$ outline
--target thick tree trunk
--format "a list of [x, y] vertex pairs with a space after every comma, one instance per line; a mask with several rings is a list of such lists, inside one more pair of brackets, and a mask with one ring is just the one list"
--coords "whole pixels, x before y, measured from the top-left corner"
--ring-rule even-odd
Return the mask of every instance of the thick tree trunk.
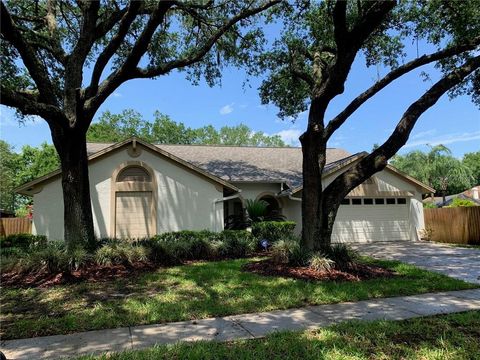
[[326, 246], [320, 238], [322, 223], [321, 209], [322, 197], [322, 174], [325, 163], [326, 144], [322, 140], [322, 136], [320, 132], [308, 131], [301, 137], [303, 156], [303, 180], [302, 203], [302, 237], [301, 241], [303, 246], [311, 250], [316, 250]]
[[323, 195], [320, 215], [322, 220], [321, 221], [322, 225], [320, 230], [319, 239], [319, 249], [317, 250], [323, 251], [328, 249], [331, 245], [331, 238], [334, 224], [341, 201], [341, 196], [337, 196], [334, 193], [333, 196], [326, 191]]
[[62, 130], [52, 131], [52, 137], [60, 157], [62, 173], [62, 185], [64, 205], [64, 238], [68, 249], [73, 249], [77, 247], [91, 247], [95, 242], [89, 185], [88, 168], [88, 161], [86, 145], [86, 136], [85, 131], [77, 129]]

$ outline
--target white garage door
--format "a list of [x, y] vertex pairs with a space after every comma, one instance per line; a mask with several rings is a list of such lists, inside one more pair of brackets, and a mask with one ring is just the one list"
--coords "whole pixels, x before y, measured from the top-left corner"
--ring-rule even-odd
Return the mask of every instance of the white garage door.
[[152, 192], [116, 192], [116, 237], [123, 238], [138, 238], [152, 236], [153, 229], [152, 222]]
[[376, 199], [366, 198], [356, 199], [346, 199], [346, 204], [341, 205], [337, 215], [332, 236], [332, 242], [359, 242], [410, 240], [409, 212], [408, 199], [404, 198]]

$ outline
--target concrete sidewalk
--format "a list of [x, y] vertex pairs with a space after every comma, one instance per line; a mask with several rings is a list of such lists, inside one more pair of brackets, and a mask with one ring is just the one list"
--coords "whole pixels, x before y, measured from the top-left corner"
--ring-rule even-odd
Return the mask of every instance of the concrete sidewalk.
[[181, 341], [213, 340], [222, 341], [262, 337], [274, 331], [291, 330], [298, 330], [322, 327], [348, 320], [400, 320], [423, 316], [451, 313], [480, 309], [480, 289], [468, 290], [378, 299], [349, 303], [313, 306], [303, 308], [251, 314], [247, 314], [174, 323], [128, 327], [61, 335], [5, 341], [1, 341], [1, 349], [9, 359], [53, 359], [87, 354], [145, 348], [157, 344], [166, 344]]

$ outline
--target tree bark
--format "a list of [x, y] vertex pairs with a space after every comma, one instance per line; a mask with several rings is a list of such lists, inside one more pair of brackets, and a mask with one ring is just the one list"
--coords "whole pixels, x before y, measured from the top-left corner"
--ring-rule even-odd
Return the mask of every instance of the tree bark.
[[301, 138], [303, 157], [303, 180], [302, 203], [302, 246], [314, 251], [327, 245], [323, 243], [323, 239], [320, 239], [322, 224], [322, 217], [317, 215], [321, 214], [322, 194], [322, 174], [325, 163], [326, 143], [322, 141], [323, 133], [312, 130], [307, 130]]
[[90, 194], [88, 170], [88, 159], [86, 145], [86, 130], [75, 128], [52, 129], [52, 138], [60, 158], [62, 174], [62, 186], [64, 205], [64, 239], [69, 250], [79, 247], [84, 247], [91, 248], [95, 241]]

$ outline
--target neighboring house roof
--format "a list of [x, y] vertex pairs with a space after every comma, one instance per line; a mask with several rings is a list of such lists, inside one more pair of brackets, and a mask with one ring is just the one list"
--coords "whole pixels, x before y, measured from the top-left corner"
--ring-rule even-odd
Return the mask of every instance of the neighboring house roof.
[[[476, 186], [466, 190], [461, 193], [450, 195], [445, 196], [445, 201], [443, 201], [443, 197], [434, 197], [433, 201], [429, 198], [424, 199], [422, 203], [433, 203], [437, 206], [441, 207], [451, 205], [451, 204], [455, 198], [463, 199], [468, 200], [480, 206], [480, 199], [476, 198], [474, 197], [476, 196], [478, 197], [480, 190], [480, 186]], [[476, 195], [475, 194], [476, 190]]]
[[[102, 146], [99, 150], [94, 152], [88, 151], [88, 147], [87, 145], [88, 162], [99, 158], [117, 149], [121, 148], [130, 144], [130, 143], [139, 144], [151, 150], [164, 157], [169, 159], [183, 167], [191, 170], [199, 175], [207, 178], [233, 191], [237, 192], [239, 189], [230, 183], [174, 155], [162, 149], [137, 138], [131, 138], [118, 143], [110, 144], [107, 146]], [[29, 194], [29, 189], [45, 181], [50, 180], [55, 177], [60, 176], [62, 170], [58, 169], [52, 172], [18, 187], [13, 191], [24, 194]]]
[[[173, 145], [157, 144], [155, 146], [168, 152], [224, 180], [232, 182], [285, 182], [292, 187], [299, 186], [302, 182], [302, 150], [298, 147], [264, 147], [208, 145]], [[351, 155], [345, 150], [333, 148], [328, 148], [325, 172], [335, 162], [343, 160]], [[89, 143], [86, 150], [92, 154], [112, 145], [103, 143]]]

